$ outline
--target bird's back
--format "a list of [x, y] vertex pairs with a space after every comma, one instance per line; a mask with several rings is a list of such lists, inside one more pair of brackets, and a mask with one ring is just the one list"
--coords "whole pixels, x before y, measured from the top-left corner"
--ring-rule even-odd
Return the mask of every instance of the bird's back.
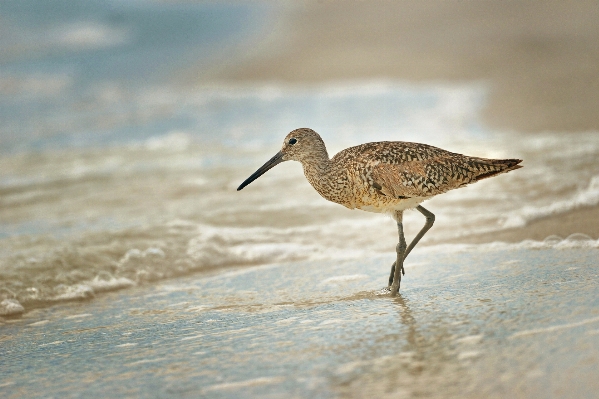
[[391, 205], [388, 201], [405, 200], [412, 198], [426, 198], [493, 176], [519, 168], [520, 159], [504, 159], [500, 160], [466, 156], [425, 144], [406, 142], [372, 142], [348, 148], [335, 155], [331, 160], [334, 168], [342, 168], [346, 169], [354, 197], [355, 207], [364, 209], [363, 205], [369, 206], [372, 201], [374, 206]]

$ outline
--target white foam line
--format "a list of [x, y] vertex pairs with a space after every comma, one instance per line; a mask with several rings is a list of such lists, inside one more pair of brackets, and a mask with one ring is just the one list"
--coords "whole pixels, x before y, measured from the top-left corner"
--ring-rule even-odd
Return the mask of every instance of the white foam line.
[[231, 271], [217, 274], [218, 275], [207, 277], [202, 281], [209, 281], [225, 279], [233, 277], [237, 277], [245, 274], [252, 273], [258, 270], [265, 270], [287, 266], [287, 264], [283, 262], [283, 263], [279, 262], [279, 263], [252, 266], [248, 266]]
[[181, 341], [191, 340], [196, 339], [198, 339], [204, 336], [203, 334], [198, 334], [200, 335], [189, 336], [182, 338], [181, 337]]
[[55, 341], [53, 342], [44, 344], [40, 344], [39, 347], [44, 347], [52, 345], [58, 345], [64, 343], [64, 341]]
[[274, 384], [282, 381], [285, 379], [282, 377], [262, 377], [253, 379], [235, 382], [218, 384], [206, 387], [203, 392], [211, 391], [224, 390], [235, 390], [254, 386]]
[[137, 343], [126, 343], [124, 344], [116, 345], [116, 347], [127, 347], [136, 346], [139, 344]]
[[544, 328], [534, 329], [521, 331], [514, 334], [509, 338], [515, 338], [523, 336], [545, 333], [566, 329], [572, 328], [592, 323], [599, 322], [599, 317], [593, 317], [595, 318], [586, 319], [578, 322], [560, 325], [552, 326]]
[[[587, 236], [576, 233], [565, 239], [557, 237], [555, 241], [547, 239], [545, 241], [525, 240], [520, 242], [512, 243], [498, 241], [480, 244], [437, 244], [419, 248], [415, 247], [415, 252], [421, 251], [426, 247], [426, 251], [457, 252], [489, 251], [527, 249], [533, 250], [552, 249], [566, 250], [569, 249], [594, 249], [599, 248], [599, 239], [594, 240]], [[578, 239], [572, 236], [579, 236], [585, 239]]]
[[163, 358], [150, 359], [146, 359], [137, 361], [130, 363], [127, 364], [127, 366], [131, 366], [149, 363], [152, 363], [159, 362], [167, 359], [163, 357]]
[[50, 322], [50, 320], [43, 320], [29, 324], [29, 326], [41, 326], [46, 324]]
[[532, 206], [527, 206], [520, 210], [515, 214], [511, 215], [503, 224], [503, 228], [524, 227], [528, 222], [552, 215], [562, 214], [566, 212], [586, 206], [596, 206], [599, 202], [599, 176], [594, 176], [590, 181], [586, 188], [578, 192], [569, 199], [558, 201], [544, 207]]
[[92, 314], [76, 314], [78, 315], [73, 315], [65, 317], [65, 319], [72, 319], [83, 318], [93, 316]]

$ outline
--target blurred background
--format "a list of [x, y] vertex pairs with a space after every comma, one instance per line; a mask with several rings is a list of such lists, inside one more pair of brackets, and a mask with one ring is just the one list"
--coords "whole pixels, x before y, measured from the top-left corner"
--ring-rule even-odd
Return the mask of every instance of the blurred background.
[[[424, 243], [510, 241], [599, 237], [599, 136], [599, 28], [599, 6], [596, 1], [376, 1], [312, 2], [105, 0], [3, 0], [0, 7], [0, 299], [11, 298], [24, 306], [91, 297], [101, 292], [188, 273], [222, 267], [311, 259], [364, 256], [394, 250], [395, 225], [384, 216], [350, 211], [321, 199], [306, 182], [298, 164], [282, 164], [238, 194], [236, 186], [280, 148], [282, 137], [297, 127], [310, 127], [322, 134], [331, 155], [346, 147], [369, 141], [396, 140], [423, 142], [474, 156], [524, 158], [524, 169], [429, 201], [438, 221]], [[417, 214], [407, 218], [408, 234], [418, 230], [422, 222]]]
[[599, 116], [596, 110], [599, 102], [599, 31], [596, 26], [599, 8], [595, 1], [583, 0], [572, 2], [549, 1], [535, 2], [509, 0], [504, 2], [492, 1], [341, 1], [303, 2], [299, 5], [283, 7], [285, 12], [268, 24], [273, 27], [270, 35], [236, 54], [243, 56], [242, 63], [226, 63], [227, 68], [212, 75], [220, 79], [281, 81], [302, 83], [344, 79], [391, 78], [415, 82], [442, 81], [460, 82], [483, 81], [489, 85], [488, 101], [482, 112], [486, 124], [497, 128], [533, 132], [548, 130], [571, 131], [598, 130]]

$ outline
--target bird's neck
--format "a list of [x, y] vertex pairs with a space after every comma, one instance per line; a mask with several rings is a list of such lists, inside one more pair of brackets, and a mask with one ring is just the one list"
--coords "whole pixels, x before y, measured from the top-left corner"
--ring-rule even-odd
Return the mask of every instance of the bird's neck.
[[324, 142], [319, 142], [314, 144], [309, 153], [302, 154], [302, 156], [299, 160], [302, 164], [306, 177], [310, 176], [319, 177], [321, 178], [329, 172], [331, 165], [331, 161], [329, 158]]
[[336, 199], [339, 193], [336, 192], [340, 189], [338, 182], [339, 180], [336, 174], [336, 170], [331, 159], [329, 159], [326, 149], [312, 155], [310, 159], [302, 160], [302, 164], [306, 178], [309, 182], [320, 195], [326, 199], [335, 202], [340, 202]]
[[309, 180], [312, 177], [321, 179], [326, 177], [326, 175], [330, 172], [331, 168], [331, 161], [328, 156], [325, 150], [324, 152], [301, 161], [304, 171], [304, 173]]

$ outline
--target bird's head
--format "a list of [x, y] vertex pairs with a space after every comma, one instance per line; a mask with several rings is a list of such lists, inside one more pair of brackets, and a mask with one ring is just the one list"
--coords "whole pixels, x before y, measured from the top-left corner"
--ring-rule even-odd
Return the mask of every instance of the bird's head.
[[323, 141], [319, 134], [313, 130], [308, 128], [302, 128], [291, 131], [285, 138], [281, 150], [248, 178], [237, 188], [237, 191], [241, 190], [266, 172], [278, 164], [285, 161], [292, 160], [298, 161], [303, 163], [311, 160], [315, 160], [324, 156], [328, 160], [328, 155]]
[[313, 158], [321, 157], [323, 152], [326, 153], [326, 149], [323, 141], [319, 134], [313, 130], [308, 128], [301, 128], [292, 131], [285, 137], [281, 151], [284, 161], [289, 160], [293, 160], [301, 162], [309, 161]]

